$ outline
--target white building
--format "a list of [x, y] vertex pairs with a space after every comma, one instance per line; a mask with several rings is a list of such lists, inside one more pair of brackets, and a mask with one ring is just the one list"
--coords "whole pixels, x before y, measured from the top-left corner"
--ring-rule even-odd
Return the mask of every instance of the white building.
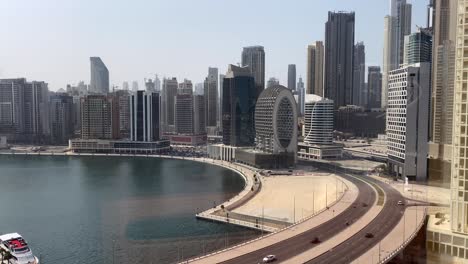
[[429, 116], [431, 68], [429, 63], [420, 63], [404, 66], [396, 70], [391, 71], [389, 75], [387, 119], [386, 121], [388, 160], [391, 173], [400, 178], [409, 177], [421, 181], [427, 178], [428, 131], [429, 123]]
[[305, 124], [304, 133], [304, 140], [303, 144], [299, 144], [299, 150], [298, 157], [305, 159], [323, 159], [338, 158], [342, 156], [342, 146], [336, 145], [333, 144], [333, 128], [334, 108], [334, 104], [333, 100], [326, 99], [314, 94], [305, 94], [305, 107], [304, 120]]

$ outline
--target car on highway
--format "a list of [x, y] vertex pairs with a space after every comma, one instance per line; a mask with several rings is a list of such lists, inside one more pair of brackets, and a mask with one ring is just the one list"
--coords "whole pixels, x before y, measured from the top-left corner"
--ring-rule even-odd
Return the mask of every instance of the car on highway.
[[398, 201], [398, 203], [396, 204], [400, 205], [404, 205], [404, 202], [402, 201]]
[[270, 263], [275, 261], [276, 260], [276, 256], [274, 255], [268, 255], [264, 257], [262, 261], [264, 262], [262, 263]]
[[365, 236], [367, 238], [372, 238], [375, 236], [371, 233], [366, 233]]

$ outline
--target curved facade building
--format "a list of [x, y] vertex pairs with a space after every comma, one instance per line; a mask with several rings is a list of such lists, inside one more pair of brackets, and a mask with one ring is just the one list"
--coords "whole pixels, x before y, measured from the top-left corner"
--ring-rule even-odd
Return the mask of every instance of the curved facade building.
[[334, 104], [333, 100], [325, 99], [319, 96], [311, 94], [307, 94], [305, 98], [305, 112], [304, 116], [305, 122], [305, 134], [304, 143], [311, 145], [329, 145], [333, 144], [333, 126]]
[[297, 126], [297, 106], [292, 91], [281, 85], [276, 85], [263, 91], [260, 95], [257, 101], [255, 112], [256, 149], [264, 152], [277, 154], [278, 153], [297, 153], [297, 135], [298, 131]]
[[89, 87], [90, 93], [97, 94], [107, 94], [109, 91], [109, 72], [106, 66], [103, 62], [100, 57], [90, 57], [91, 69], [91, 74], [90, 89]]

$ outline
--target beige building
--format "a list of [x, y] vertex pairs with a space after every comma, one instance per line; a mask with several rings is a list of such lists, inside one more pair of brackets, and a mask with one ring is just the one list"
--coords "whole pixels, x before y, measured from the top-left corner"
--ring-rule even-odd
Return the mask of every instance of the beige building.
[[324, 46], [322, 41], [317, 41], [313, 44], [308, 46], [307, 53], [308, 53], [307, 58], [307, 83], [306, 94], [315, 94], [323, 97], [323, 84], [324, 72], [323, 74], [324, 66]]
[[468, 259], [468, 149], [468, 124], [467, 122], [468, 110], [468, 16], [468, 0], [457, 0], [458, 7], [456, 31], [455, 58], [455, 77], [453, 109], [451, 180], [450, 203], [450, 223], [439, 219], [437, 224], [431, 224], [431, 219], [429, 220], [427, 232], [427, 249], [438, 253], [460, 258]]
[[436, 181], [440, 181], [449, 184], [450, 166], [452, 150], [451, 148], [452, 140], [454, 85], [455, 75], [455, 58], [456, 22], [457, 1], [449, 0], [435, 0], [435, 6], [433, 46], [432, 91], [431, 100], [432, 104], [431, 109], [431, 125], [429, 151], [429, 179]]

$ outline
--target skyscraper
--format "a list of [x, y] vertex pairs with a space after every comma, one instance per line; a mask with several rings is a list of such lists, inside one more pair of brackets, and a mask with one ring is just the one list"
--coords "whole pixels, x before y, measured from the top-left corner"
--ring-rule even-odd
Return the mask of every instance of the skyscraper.
[[206, 126], [213, 127], [217, 127], [218, 113], [218, 69], [209, 67], [208, 71], [208, 75], [205, 80], [204, 85], [205, 112], [205, 116]]
[[90, 93], [97, 94], [107, 94], [109, 91], [109, 72], [106, 66], [103, 62], [100, 57], [90, 57], [91, 73], [91, 80], [89, 90]]
[[399, 67], [399, 65], [403, 63], [404, 51], [404, 36], [411, 34], [411, 18], [412, 4], [407, 4], [406, 0], [391, 0], [390, 5], [390, 15], [384, 18], [384, 44], [383, 67], [383, 78], [382, 101], [382, 108], [386, 108], [387, 104], [387, 95], [389, 72]]
[[382, 75], [381, 70], [379, 66], [370, 66], [368, 67], [368, 71], [367, 96], [367, 101], [366, 99], [367, 104], [365, 105], [364, 106], [370, 109], [373, 108], [380, 108], [381, 106], [381, 101], [382, 79]]
[[365, 74], [366, 70], [365, 57], [365, 47], [363, 42], [358, 42], [354, 48], [354, 65], [353, 88], [353, 105], [365, 106], [364, 102], [365, 84]]
[[355, 13], [337, 12], [329, 12], [328, 16], [328, 20], [325, 25], [325, 73], [324, 96], [334, 101], [335, 110], [336, 109], [353, 103], [353, 69], [354, 47], [355, 23]]
[[274, 77], [272, 77], [268, 79], [266, 88], [269, 88], [280, 84], [278, 79]]
[[420, 29], [419, 31], [405, 36], [404, 45], [404, 64], [412, 64], [422, 62], [432, 62], [432, 33], [424, 29]]
[[24, 109], [23, 111], [24, 133], [31, 141], [42, 143], [50, 137], [49, 107], [49, 92], [47, 83], [43, 82], [32, 81], [25, 83], [23, 91], [24, 92], [23, 99], [24, 100], [23, 105]]
[[181, 83], [179, 83], [179, 85], [177, 93], [180, 94], [193, 94], [193, 85], [191, 81], [186, 79], [183, 79], [185, 80]]
[[387, 108], [388, 86], [388, 79], [390, 71], [398, 68], [398, 57], [396, 41], [397, 37], [397, 18], [392, 16], [386, 16], [384, 19], [384, 38], [383, 61], [382, 88], [381, 100], [382, 108]]
[[244, 47], [242, 54], [242, 66], [244, 67], [248, 66], [253, 77], [256, 85], [257, 97], [265, 87], [265, 54], [263, 46], [251, 46], [249, 47]]
[[324, 72], [324, 47], [322, 41], [317, 41], [313, 44], [308, 46], [307, 51], [308, 55], [307, 56], [307, 87], [306, 94], [315, 94], [323, 97], [323, 88], [324, 82], [323, 84]]
[[118, 120], [118, 114], [116, 117], [114, 97], [103, 95], [88, 95], [88, 96], [81, 98], [81, 135], [82, 139], [114, 139], [118, 138], [119, 130], [118, 132], [119, 125], [114, 123]]
[[176, 78], [168, 79], [164, 78], [163, 80], [162, 97], [161, 101], [162, 107], [162, 117], [163, 131], [164, 133], [175, 132], [175, 97], [177, 94], [178, 87], [178, 83]]
[[404, 40], [405, 36], [411, 34], [412, 9], [412, 5], [408, 4], [406, 0], [391, 0], [392, 2], [391, 11], [391, 15], [397, 18], [397, 27], [396, 31], [397, 33], [396, 40], [398, 59], [398, 64], [402, 64], [404, 61]]
[[398, 178], [405, 179], [405, 177], [419, 181], [425, 181], [427, 177], [428, 131], [429, 123], [429, 115], [431, 68], [429, 63], [417, 63], [419, 64], [406, 65], [398, 69], [391, 72], [389, 78], [388, 102], [386, 126], [388, 157], [389, 169], [391, 174]]
[[161, 91], [161, 81], [156, 73], [154, 80], [155, 88], [156, 92], [160, 93]]
[[258, 97], [257, 91], [254, 89], [255, 85], [255, 81], [249, 68], [250, 67], [241, 67], [230, 65], [223, 81], [223, 113], [222, 117], [223, 127], [223, 142], [225, 145], [238, 146], [253, 146], [255, 142], [254, 112], [256, 101]]
[[119, 113], [119, 132], [121, 137], [125, 139], [131, 138], [130, 137], [130, 95], [128, 90], [118, 90], [114, 92], [114, 97], [118, 105]]
[[194, 114], [193, 93], [178, 93], [175, 98], [175, 126], [177, 134], [192, 135], [194, 132]]
[[289, 64], [288, 67], [288, 87], [286, 87], [292, 91], [296, 91], [296, 65], [294, 64]]
[[304, 84], [302, 80], [302, 77], [299, 77], [299, 80], [297, 84], [298, 98], [298, 106], [299, 110], [298, 112], [301, 117], [304, 113], [305, 94], [305, 89]]
[[468, 135], [466, 116], [468, 111], [466, 98], [468, 97], [467, 83], [468, 69], [466, 62], [468, 55], [465, 51], [468, 47], [466, 40], [466, 33], [468, 29], [466, 22], [468, 15], [468, 1], [464, 0], [458, 0], [458, 8], [456, 34], [456, 45], [455, 78], [453, 118], [452, 154], [451, 171], [451, 228], [453, 232], [468, 235], [468, 202], [467, 178], [466, 174], [468, 170], [468, 159], [466, 153], [466, 146]]
[[205, 134], [206, 132], [206, 124], [205, 120], [206, 112], [206, 107], [205, 96], [203, 95], [194, 95], [193, 99], [194, 113], [194, 121], [193, 119], [194, 127], [194, 134], [197, 135]]
[[66, 94], [53, 94], [50, 99], [50, 117], [51, 133], [52, 141], [56, 144], [63, 144], [67, 143], [69, 139], [73, 136], [74, 129], [73, 124], [73, 97]]
[[158, 141], [160, 138], [160, 98], [159, 93], [147, 91], [137, 91], [131, 93], [130, 100], [130, 139], [133, 141], [140, 141], [147, 142]]
[[145, 85], [146, 91], [151, 92], [156, 92], [155, 85], [155, 84], [152, 79], [151, 79], [146, 80], [145, 78]]
[[431, 132], [429, 148], [429, 174], [430, 180], [434, 180], [441, 179], [444, 183], [449, 181], [450, 170], [452, 158], [453, 109], [454, 103], [455, 67], [455, 47], [457, 23], [457, 1], [449, 0], [435, 0], [434, 5], [433, 39], [432, 74], [432, 83]]
[[135, 92], [139, 90], [139, 86], [137, 81], [133, 81], [132, 84], [132, 92]]

